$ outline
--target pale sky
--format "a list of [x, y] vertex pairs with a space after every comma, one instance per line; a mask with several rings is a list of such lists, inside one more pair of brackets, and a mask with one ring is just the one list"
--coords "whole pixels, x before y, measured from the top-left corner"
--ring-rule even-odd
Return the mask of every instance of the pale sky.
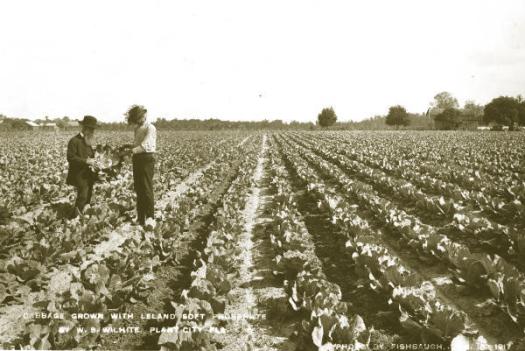
[[281, 119], [287, 121], [314, 121], [322, 108], [332, 106], [340, 120], [359, 120], [378, 114], [386, 114], [390, 105], [401, 104], [410, 112], [425, 112], [436, 93], [447, 90], [462, 103], [470, 98], [483, 105], [496, 96], [525, 94], [525, 0], [443, 0], [307, 1], [240, 0], [236, 1], [145, 1], [2, 0], [0, 4], [0, 113], [10, 116], [32, 118], [93, 115], [104, 121], [119, 121], [129, 106], [136, 103], [145, 105], [151, 118], [215, 118], [235, 120]]

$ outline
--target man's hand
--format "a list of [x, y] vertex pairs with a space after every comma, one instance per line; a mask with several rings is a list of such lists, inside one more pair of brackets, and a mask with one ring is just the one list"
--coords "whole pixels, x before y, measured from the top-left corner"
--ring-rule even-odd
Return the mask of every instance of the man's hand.
[[118, 153], [119, 157], [123, 157], [130, 156], [132, 153], [132, 149], [127, 148], [125, 149], [120, 149]]
[[132, 150], [133, 146], [132, 144], [123, 144], [125, 145], [121, 145], [118, 149], [118, 153], [119, 157], [122, 157], [129, 156], [132, 154]]
[[87, 165], [93, 169], [95, 171], [97, 171], [99, 168], [94, 158], [88, 158], [86, 161]]

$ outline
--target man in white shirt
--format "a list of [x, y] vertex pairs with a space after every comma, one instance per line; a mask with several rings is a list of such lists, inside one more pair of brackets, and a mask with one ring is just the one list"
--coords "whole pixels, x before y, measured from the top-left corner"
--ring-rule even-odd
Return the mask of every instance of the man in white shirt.
[[154, 218], [154, 201], [153, 182], [156, 146], [156, 127], [145, 119], [147, 111], [143, 106], [137, 105], [133, 105], [127, 112], [126, 116], [128, 124], [134, 126], [134, 141], [132, 149], [133, 157], [132, 156], [133, 167], [134, 189], [137, 196], [137, 214], [139, 224], [144, 225], [146, 218]]

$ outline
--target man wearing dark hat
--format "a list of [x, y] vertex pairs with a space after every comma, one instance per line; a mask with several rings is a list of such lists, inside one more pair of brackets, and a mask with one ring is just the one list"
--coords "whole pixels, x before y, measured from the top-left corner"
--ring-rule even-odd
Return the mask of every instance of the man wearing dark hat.
[[79, 122], [81, 129], [80, 133], [69, 140], [67, 151], [67, 159], [69, 166], [66, 183], [75, 186], [77, 190], [77, 195], [71, 219], [79, 215], [83, 210], [86, 204], [90, 203], [92, 194], [93, 186], [97, 175], [89, 168], [94, 165], [94, 151], [92, 147], [94, 139], [94, 132], [97, 125], [97, 118], [87, 115], [83, 120]]

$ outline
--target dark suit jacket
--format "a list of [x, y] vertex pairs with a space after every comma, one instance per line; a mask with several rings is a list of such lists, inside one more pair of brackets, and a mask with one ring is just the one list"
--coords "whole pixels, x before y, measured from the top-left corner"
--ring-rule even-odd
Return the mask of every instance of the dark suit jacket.
[[86, 162], [87, 159], [94, 157], [94, 152], [92, 147], [87, 145], [83, 137], [79, 134], [70, 139], [67, 150], [67, 160], [69, 164], [69, 167], [66, 181], [68, 185], [79, 186], [92, 185], [96, 179], [96, 175], [90, 170]]

